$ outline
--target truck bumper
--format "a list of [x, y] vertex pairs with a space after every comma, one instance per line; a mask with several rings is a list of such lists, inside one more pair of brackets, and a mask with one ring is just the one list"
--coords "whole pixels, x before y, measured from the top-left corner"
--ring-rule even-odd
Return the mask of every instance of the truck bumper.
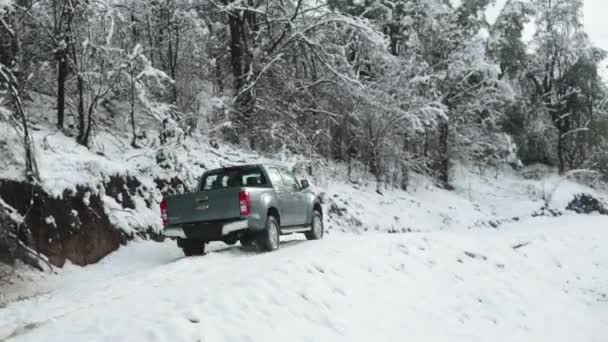
[[217, 222], [211, 222], [188, 224], [177, 226], [172, 226], [166, 227], [163, 231], [163, 235], [170, 238], [192, 239], [193, 240], [212, 241], [221, 240], [225, 237], [235, 232], [248, 229], [249, 227], [247, 220], [237, 220], [239, 221]]

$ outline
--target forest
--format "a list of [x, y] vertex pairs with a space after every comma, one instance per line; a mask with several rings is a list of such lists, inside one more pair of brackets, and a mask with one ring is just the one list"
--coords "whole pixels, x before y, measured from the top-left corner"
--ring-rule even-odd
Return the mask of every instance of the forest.
[[[192, 0], [139, 1], [15, 0], [4, 5], [0, 31], [4, 120], [14, 122], [15, 129], [28, 133], [24, 102], [32, 92], [45, 94], [56, 99], [53, 117], [57, 128], [87, 147], [101, 123], [96, 114], [101, 106], [111, 107], [116, 103], [129, 103], [119, 114], [129, 123], [133, 147], [138, 145], [140, 113], [157, 121], [158, 131], [178, 130], [182, 135], [201, 129], [222, 139], [257, 150], [271, 150], [286, 146], [298, 153], [343, 161], [356, 160], [365, 163], [379, 179], [399, 179], [405, 169], [428, 173], [448, 185], [450, 158], [462, 158], [478, 163], [501, 163], [514, 151], [523, 164], [539, 162], [557, 166], [561, 172], [582, 168], [606, 171], [606, 87], [599, 70], [607, 52], [593, 46], [582, 27], [582, 0], [509, 0], [492, 25], [484, 17], [491, 0], [464, 0], [457, 7], [446, 0], [285, 1], [261, 0], [224, 1]], [[524, 37], [524, 28], [533, 23], [534, 37]]]

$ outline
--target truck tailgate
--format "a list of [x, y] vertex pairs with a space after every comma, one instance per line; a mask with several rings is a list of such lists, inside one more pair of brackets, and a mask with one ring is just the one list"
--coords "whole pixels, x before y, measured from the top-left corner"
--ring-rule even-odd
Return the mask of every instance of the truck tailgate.
[[223, 188], [169, 197], [167, 200], [167, 206], [169, 225], [177, 225], [186, 223], [223, 220], [236, 219], [240, 218], [239, 197], [240, 188]]

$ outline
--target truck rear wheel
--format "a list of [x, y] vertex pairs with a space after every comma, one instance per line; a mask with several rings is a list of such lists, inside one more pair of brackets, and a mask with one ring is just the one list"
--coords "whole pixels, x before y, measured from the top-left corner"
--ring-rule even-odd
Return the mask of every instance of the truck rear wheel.
[[178, 245], [182, 250], [187, 257], [194, 256], [200, 256], [205, 254], [205, 244], [203, 241], [191, 240], [185, 240], [182, 239], [178, 240]]
[[279, 249], [279, 234], [280, 236], [279, 228], [280, 230], [278, 220], [274, 216], [270, 215], [267, 219], [266, 229], [258, 234], [258, 243], [260, 247], [263, 251], [273, 251]]
[[305, 233], [305, 236], [307, 240], [318, 240], [322, 238], [324, 233], [323, 220], [322, 214], [319, 210], [315, 210], [313, 213], [312, 221], [311, 226], [311, 230]]

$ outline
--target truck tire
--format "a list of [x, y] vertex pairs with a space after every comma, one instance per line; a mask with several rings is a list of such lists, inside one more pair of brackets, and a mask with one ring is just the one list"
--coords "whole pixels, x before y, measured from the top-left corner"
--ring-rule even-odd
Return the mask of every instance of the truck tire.
[[278, 220], [274, 216], [270, 215], [267, 219], [266, 229], [258, 234], [258, 244], [261, 250], [267, 252], [276, 250], [279, 248], [280, 238], [279, 240], [280, 233]]
[[189, 240], [181, 240], [177, 242], [180, 248], [181, 246], [182, 252], [183, 250], [185, 256], [189, 257], [194, 256], [200, 256], [205, 254], [205, 244], [203, 241]]
[[318, 210], [314, 210], [311, 225], [311, 230], [305, 233], [305, 236], [307, 240], [318, 240], [322, 238], [324, 233], [323, 221], [323, 217], [320, 211]]

